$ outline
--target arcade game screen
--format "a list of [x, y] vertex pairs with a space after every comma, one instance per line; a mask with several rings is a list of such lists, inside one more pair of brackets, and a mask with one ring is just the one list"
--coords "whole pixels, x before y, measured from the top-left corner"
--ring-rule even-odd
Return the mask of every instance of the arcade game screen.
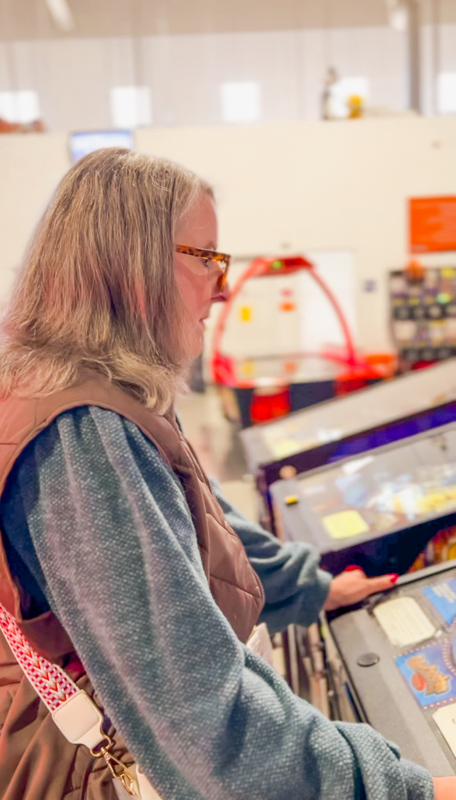
[[456, 754], [456, 637], [456, 574], [453, 569], [448, 575], [443, 574], [428, 582], [422, 582], [403, 589], [400, 594], [377, 605], [374, 609], [373, 614], [392, 646], [395, 665], [400, 672], [407, 688], [427, 717], [430, 724], [435, 724], [455, 756]]
[[336, 466], [326, 467], [297, 479], [301, 501], [303, 501], [314, 535], [321, 538], [322, 531], [332, 542], [358, 536], [368, 538], [379, 534], [386, 535], [456, 511], [456, 424], [452, 423], [434, 432], [421, 435], [340, 463]]
[[336, 441], [360, 431], [366, 431], [380, 425], [412, 415], [447, 402], [456, 397], [456, 362], [452, 360], [442, 364], [412, 373], [392, 381], [385, 382], [345, 397], [329, 401], [313, 408], [297, 412], [279, 421], [258, 426], [243, 432], [241, 436], [246, 447], [258, 464], [250, 464], [253, 469], [260, 463], [268, 463]]

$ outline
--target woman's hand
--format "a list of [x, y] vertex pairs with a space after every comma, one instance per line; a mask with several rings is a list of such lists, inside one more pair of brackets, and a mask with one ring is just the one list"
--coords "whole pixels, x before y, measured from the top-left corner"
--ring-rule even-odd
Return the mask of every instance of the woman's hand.
[[397, 580], [399, 576], [396, 574], [389, 574], [382, 576], [369, 579], [361, 568], [355, 566], [348, 568], [333, 579], [330, 585], [330, 590], [323, 608], [327, 611], [331, 611], [339, 608], [355, 604], [372, 594], [390, 589]]
[[434, 778], [434, 800], [455, 800], [456, 796], [456, 776], [449, 777]]

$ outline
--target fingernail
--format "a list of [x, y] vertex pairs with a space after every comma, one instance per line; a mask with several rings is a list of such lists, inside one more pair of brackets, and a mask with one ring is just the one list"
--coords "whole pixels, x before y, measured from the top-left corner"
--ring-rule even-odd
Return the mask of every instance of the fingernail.
[[395, 584], [397, 581], [399, 577], [399, 574], [391, 574], [390, 577], [390, 582], [393, 584]]
[[356, 565], [349, 565], [343, 570], [348, 572], [351, 571], [356, 571], [356, 570], [360, 571], [361, 570], [362, 572], [362, 568], [360, 566]]

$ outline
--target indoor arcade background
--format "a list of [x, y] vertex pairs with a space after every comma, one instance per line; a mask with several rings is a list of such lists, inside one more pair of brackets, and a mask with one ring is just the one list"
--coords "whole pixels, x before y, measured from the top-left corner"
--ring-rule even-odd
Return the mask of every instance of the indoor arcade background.
[[[77, 132], [122, 131], [137, 150], [177, 159], [202, 174], [215, 186], [220, 214], [220, 248], [234, 255], [233, 276], [257, 255], [309, 253], [337, 291], [359, 347], [369, 351], [387, 351], [390, 347], [388, 271], [402, 269], [409, 255], [408, 198], [454, 193], [456, 117], [456, 0], [421, 0], [417, 39], [407, 22], [405, 5], [399, 0], [293, 0], [243, 4], [208, 0], [152, 3], [144, 0], [0, 0], [0, 117], [10, 126], [32, 127], [38, 121], [46, 131], [0, 136], [0, 302], [6, 298], [32, 230], [55, 185], [70, 164], [69, 136]], [[296, 323], [300, 347], [311, 348], [324, 342], [339, 343], [339, 330], [330, 312], [322, 318], [304, 278], [296, 291], [306, 310]], [[248, 331], [252, 340], [269, 330], [271, 342], [262, 348], [270, 351], [279, 329], [261, 326], [275, 300], [269, 295], [256, 302], [252, 315], [259, 325], [232, 325], [226, 337], [237, 353]], [[349, 97], [361, 97], [363, 119], [349, 119]], [[424, 263], [446, 264], [447, 256], [423, 257]], [[328, 80], [332, 70], [338, 79], [330, 86], [332, 107], [328, 112]]]
[[369, 577], [388, 574], [391, 588], [352, 607], [324, 614], [309, 628], [293, 625], [272, 637], [274, 666], [296, 692], [331, 719], [368, 723], [400, 746], [403, 755], [439, 775], [456, 774], [456, 201], [456, 0], [73, 0], [0, 0], [0, 314], [7, 300], [33, 230], [60, 178], [79, 157], [101, 146], [122, 146], [178, 161], [208, 180], [215, 189], [220, 222], [219, 251], [231, 254], [229, 301], [214, 306], [207, 324], [203, 358], [192, 367], [189, 392], [176, 398], [177, 413], [206, 473], [219, 479], [224, 497], [282, 541], [310, 543], [332, 575], [362, 568]]

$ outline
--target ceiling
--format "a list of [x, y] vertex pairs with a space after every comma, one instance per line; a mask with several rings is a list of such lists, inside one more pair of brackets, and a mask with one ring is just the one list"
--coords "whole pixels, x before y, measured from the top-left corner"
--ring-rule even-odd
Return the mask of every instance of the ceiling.
[[[349, 27], [387, 25], [386, 0], [67, 0], [75, 23], [74, 30], [68, 33], [59, 30], [52, 18], [44, 0], [0, 0], [0, 40], [19, 40], [40, 38], [85, 37], [116, 37], [142, 35], [281, 30], [322, 27]], [[456, 0], [422, 0], [423, 12], [427, 18], [432, 3], [439, 6], [441, 21], [456, 22]]]

